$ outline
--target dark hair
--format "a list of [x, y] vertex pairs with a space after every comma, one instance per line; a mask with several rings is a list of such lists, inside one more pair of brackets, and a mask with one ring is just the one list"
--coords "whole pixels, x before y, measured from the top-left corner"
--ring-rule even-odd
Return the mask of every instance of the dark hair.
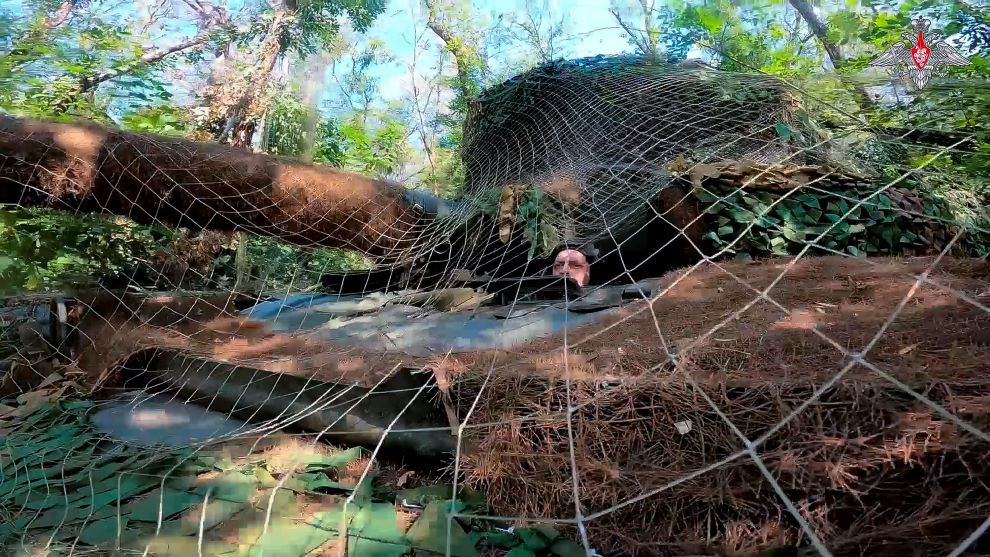
[[584, 255], [589, 265], [592, 264], [599, 254], [599, 250], [595, 247], [593, 243], [582, 243], [582, 244], [564, 241], [559, 245], [556, 251], [558, 253], [565, 250], [574, 250], [579, 252]]

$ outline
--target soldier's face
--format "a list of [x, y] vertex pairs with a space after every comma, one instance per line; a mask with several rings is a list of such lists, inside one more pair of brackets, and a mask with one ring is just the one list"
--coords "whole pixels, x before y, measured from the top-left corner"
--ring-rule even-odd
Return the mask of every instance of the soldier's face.
[[578, 251], [568, 249], [560, 252], [555, 259], [552, 272], [554, 276], [564, 276], [568, 277], [581, 287], [586, 287], [590, 279], [590, 266], [585, 256]]

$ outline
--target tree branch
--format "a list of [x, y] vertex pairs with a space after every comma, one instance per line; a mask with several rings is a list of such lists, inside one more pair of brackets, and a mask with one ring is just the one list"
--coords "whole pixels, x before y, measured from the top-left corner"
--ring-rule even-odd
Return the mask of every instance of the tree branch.
[[649, 55], [650, 50], [648, 45], [639, 34], [638, 31], [630, 27], [627, 22], [623, 19], [618, 10], [614, 8], [610, 8], [609, 11], [626, 34], [636, 49], [645, 55]]
[[806, 22], [814, 35], [822, 45], [828, 56], [834, 68], [838, 69], [844, 62], [839, 47], [828, 39], [828, 28], [824, 21], [819, 18], [808, 0], [789, 0], [790, 4], [795, 8]]
[[50, 31], [62, 25], [68, 20], [72, 13], [79, 3], [79, 0], [64, 0], [54, 14], [47, 15], [43, 24], [44, 29]]
[[428, 14], [427, 25], [435, 35], [443, 41], [447, 49], [454, 58], [458, 79], [458, 84], [464, 99], [470, 99], [472, 95], [470, 84], [470, 62], [468, 53], [449, 27], [439, 18], [437, 6], [433, 0], [424, 0]]
[[204, 46], [208, 41], [208, 35], [201, 34], [186, 41], [165, 49], [158, 49], [147, 52], [136, 60], [122, 67], [104, 71], [94, 75], [85, 77], [82, 81], [79, 91], [80, 94], [88, 92], [102, 83], [132, 71], [138, 68], [156, 63], [175, 53], [198, 48]]

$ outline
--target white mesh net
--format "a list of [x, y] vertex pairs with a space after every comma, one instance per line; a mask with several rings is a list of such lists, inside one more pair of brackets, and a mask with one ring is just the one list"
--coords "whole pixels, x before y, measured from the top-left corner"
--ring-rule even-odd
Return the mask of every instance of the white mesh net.
[[[5, 373], [0, 411], [0, 542], [15, 552], [201, 555], [583, 554], [593, 551], [748, 554], [781, 548], [830, 554], [924, 551], [954, 555], [983, 551], [990, 513], [987, 466], [990, 318], [987, 226], [976, 207], [941, 193], [965, 164], [987, 164], [968, 136], [941, 136], [929, 141], [878, 133], [834, 111], [831, 133], [814, 120], [831, 106], [804, 88], [763, 76], [725, 74], [694, 65], [656, 66], [631, 57], [553, 63], [487, 92], [469, 111], [464, 157], [467, 196], [446, 202], [384, 182], [230, 148], [80, 126], [4, 119], [0, 128], [0, 198], [11, 235], [33, 214], [99, 227], [98, 237], [133, 250], [132, 266], [99, 284], [64, 284], [62, 292], [10, 297], [3, 312]], [[237, 267], [235, 281], [218, 278], [219, 257], [256, 249], [261, 264]], [[133, 245], [154, 241], [161, 247], [143, 253]]]

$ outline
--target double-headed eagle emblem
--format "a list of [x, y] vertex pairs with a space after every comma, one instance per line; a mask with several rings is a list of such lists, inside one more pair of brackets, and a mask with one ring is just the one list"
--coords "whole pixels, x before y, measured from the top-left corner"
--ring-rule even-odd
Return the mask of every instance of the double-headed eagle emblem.
[[947, 75], [949, 66], [968, 66], [971, 62], [960, 54], [951, 46], [942, 41], [942, 35], [937, 32], [927, 32], [932, 22], [922, 17], [913, 21], [914, 34], [903, 33], [906, 43], [900, 42], [893, 45], [885, 52], [872, 61], [869, 66], [889, 67], [893, 76], [909, 78], [919, 90], [926, 85], [933, 75], [940, 76]]

